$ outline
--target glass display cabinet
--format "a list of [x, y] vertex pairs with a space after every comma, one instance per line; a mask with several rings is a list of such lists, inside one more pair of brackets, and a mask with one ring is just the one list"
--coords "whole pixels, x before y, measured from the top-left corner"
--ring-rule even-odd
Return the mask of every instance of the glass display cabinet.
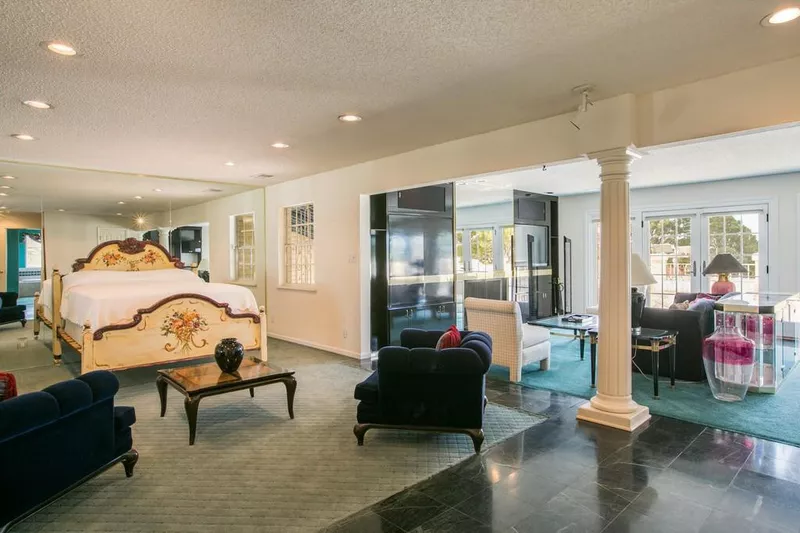
[[776, 393], [783, 382], [798, 362], [798, 354], [800, 327], [800, 294], [767, 293], [744, 294], [741, 299], [724, 300], [715, 302], [715, 324], [717, 331], [726, 327], [735, 327], [743, 335], [755, 343], [753, 371], [748, 390], [752, 392], [765, 393]]

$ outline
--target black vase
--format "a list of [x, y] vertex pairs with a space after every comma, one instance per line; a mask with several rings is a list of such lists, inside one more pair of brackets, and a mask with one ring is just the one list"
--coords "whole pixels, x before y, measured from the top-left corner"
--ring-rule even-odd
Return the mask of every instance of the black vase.
[[224, 338], [216, 345], [214, 356], [217, 364], [222, 371], [228, 373], [234, 373], [239, 368], [244, 356], [244, 346], [234, 338]]

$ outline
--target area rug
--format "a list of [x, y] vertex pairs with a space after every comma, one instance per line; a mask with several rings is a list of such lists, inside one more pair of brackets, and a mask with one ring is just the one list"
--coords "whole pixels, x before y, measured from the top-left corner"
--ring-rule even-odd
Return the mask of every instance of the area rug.
[[[643, 375], [634, 369], [633, 380], [633, 398], [639, 404], [648, 406], [652, 413], [723, 429], [736, 431], [777, 441], [800, 446], [800, 426], [795, 421], [800, 408], [800, 368], [791, 372], [776, 395], [748, 393], [743, 402], [725, 403], [714, 399], [706, 383], [677, 382], [675, 389], [670, 389], [668, 378], [660, 378], [659, 399], [653, 397], [652, 375]], [[565, 393], [589, 399], [595, 394], [590, 385], [590, 371], [589, 350], [587, 345], [585, 361], [580, 361], [579, 341], [551, 336], [551, 368], [545, 372], [538, 372], [538, 363], [523, 367], [523, 385]], [[491, 367], [490, 378], [508, 380], [508, 372], [505, 368]]]
[[[166, 417], [161, 418], [152, 368], [119, 373], [122, 383], [141, 382], [121, 389], [117, 396], [117, 405], [134, 405], [138, 417], [132, 434], [141, 457], [132, 478], [126, 478], [120, 465], [81, 486], [13, 529], [14, 533], [83, 531], [134, 532], [313, 532], [424, 479], [474, 454], [471, 441], [467, 436], [379, 430], [369, 431], [361, 448], [352, 433], [356, 404], [353, 395], [353, 386], [369, 374], [353, 360], [286, 343], [270, 341], [270, 361], [296, 370], [295, 420], [288, 418], [285, 388], [280, 384], [257, 388], [253, 400], [247, 390], [208, 398], [200, 402], [196, 444], [190, 447], [182, 396], [169, 388]], [[486, 448], [544, 420], [537, 416], [489, 403], [485, 418]]]

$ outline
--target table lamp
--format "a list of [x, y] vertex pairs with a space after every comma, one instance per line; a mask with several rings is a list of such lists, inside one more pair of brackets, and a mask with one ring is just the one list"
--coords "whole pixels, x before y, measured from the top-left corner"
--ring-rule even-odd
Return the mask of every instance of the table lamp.
[[748, 273], [747, 269], [735, 258], [731, 254], [723, 253], [715, 256], [703, 271], [703, 275], [714, 274], [718, 274], [718, 281], [711, 286], [711, 294], [725, 294], [736, 291], [735, 284], [728, 279], [729, 273]]
[[635, 253], [631, 253], [631, 317], [632, 333], [637, 335], [641, 333], [641, 327], [640, 323], [646, 299], [645, 293], [637, 291], [639, 286], [649, 286], [657, 283], [657, 282], [640, 256]]

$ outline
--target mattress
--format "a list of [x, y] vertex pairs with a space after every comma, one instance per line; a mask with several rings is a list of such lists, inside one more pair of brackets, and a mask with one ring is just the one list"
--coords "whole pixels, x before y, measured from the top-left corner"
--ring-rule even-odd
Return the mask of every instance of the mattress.
[[[91, 271], [80, 271], [63, 276], [63, 286], [60, 310], [62, 319], [77, 325], [83, 325], [88, 321], [92, 330], [111, 325], [127, 323], [141, 309], [148, 308], [168, 297], [184, 293], [198, 294], [229, 305], [233, 313], [258, 313], [258, 306], [253, 294], [249, 289], [237, 285], [206, 282], [189, 271], [176, 269], [139, 272]], [[43, 281], [40, 300], [43, 306], [43, 312], [49, 320], [52, 316], [52, 279]]]

